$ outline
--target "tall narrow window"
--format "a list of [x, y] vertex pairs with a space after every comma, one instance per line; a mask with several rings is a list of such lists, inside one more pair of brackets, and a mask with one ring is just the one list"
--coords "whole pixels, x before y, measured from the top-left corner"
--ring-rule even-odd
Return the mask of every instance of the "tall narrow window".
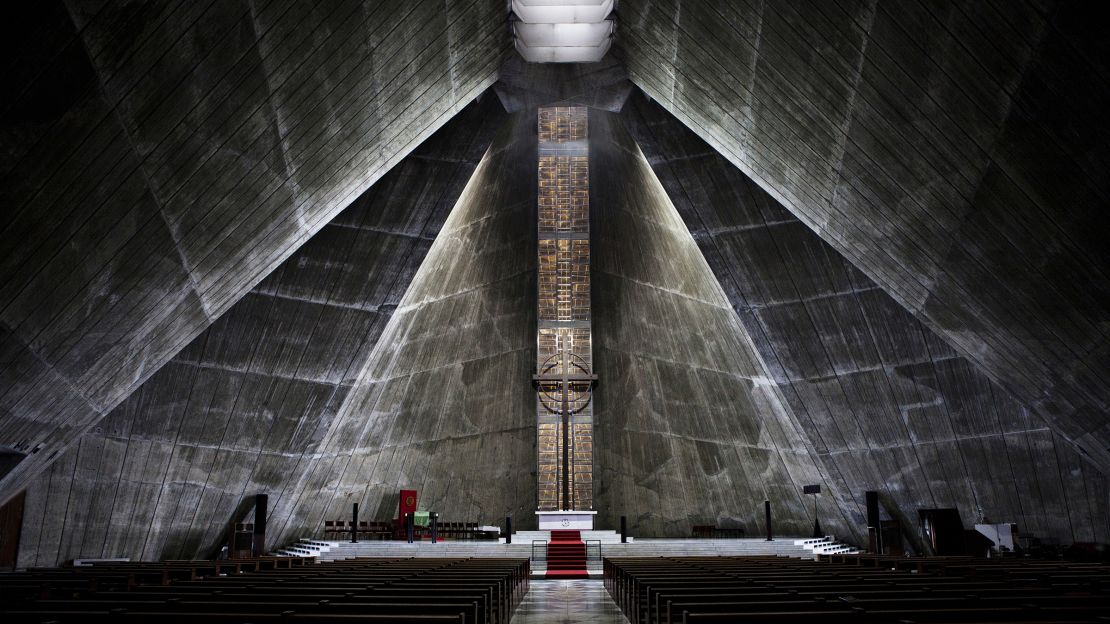
[[538, 157], [538, 279], [537, 392], [537, 485], [539, 510], [591, 510], [593, 505], [592, 387], [596, 378], [592, 370], [589, 215], [589, 177], [587, 131], [587, 109], [583, 107], [550, 107], [538, 109], [539, 150]]

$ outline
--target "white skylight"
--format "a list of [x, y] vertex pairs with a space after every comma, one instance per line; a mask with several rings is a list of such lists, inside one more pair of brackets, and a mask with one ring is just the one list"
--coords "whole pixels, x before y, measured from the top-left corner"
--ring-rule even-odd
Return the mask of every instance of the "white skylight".
[[609, 49], [615, 24], [607, 18], [613, 9], [615, 0], [512, 0], [512, 9], [520, 21], [514, 23], [515, 47], [528, 62], [598, 62]]
[[613, 9], [614, 0], [512, 0], [512, 8], [521, 21], [529, 23], [596, 23], [605, 19]]

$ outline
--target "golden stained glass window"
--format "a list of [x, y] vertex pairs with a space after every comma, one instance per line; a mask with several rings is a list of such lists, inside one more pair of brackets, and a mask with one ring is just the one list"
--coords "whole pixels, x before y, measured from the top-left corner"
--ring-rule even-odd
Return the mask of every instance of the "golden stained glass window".
[[539, 319], [549, 321], [588, 321], [590, 315], [589, 240], [539, 239], [539, 267], [538, 276], [539, 298]]
[[538, 164], [538, 296], [537, 373], [534, 379], [537, 391], [537, 480], [539, 510], [593, 509], [592, 458], [592, 390], [593, 384], [590, 298], [589, 167], [587, 140], [587, 115], [585, 107], [549, 107], [538, 110], [538, 129], [540, 142]]
[[539, 137], [540, 142], [554, 142], [559, 143], [583, 140], [587, 138], [587, 115], [585, 107], [545, 107], [539, 109], [538, 119]]
[[541, 233], [588, 233], [589, 192], [588, 187], [588, 156], [541, 156], [539, 163], [539, 229]]

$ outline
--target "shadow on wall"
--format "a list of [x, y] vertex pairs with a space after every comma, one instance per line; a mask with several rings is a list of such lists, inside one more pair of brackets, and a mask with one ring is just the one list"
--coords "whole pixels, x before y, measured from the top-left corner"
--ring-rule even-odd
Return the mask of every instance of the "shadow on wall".
[[243, 498], [229, 517], [224, 531], [220, 532], [214, 543], [203, 544], [205, 530], [185, 531], [177, 531], [167, 539], [158, 559], [162, 561], [182, 556], [182, 553], [208, 553], [207, 558], [214, 559], [220, 558], [221, 553], [225, 547], [230, 551], [232, 546], [235, 523], [250, 522], [256, 505], [256, 495], [250, 495]]
[[0, 448], [0, 479], [17, 466], [27, 455], [21, 452], [7, 448]]
[[395, 518], [399, 509], [399, 493], [385, 494], [379, 501], [374, 518], [380, 521], [387, 519], [391, 519]]

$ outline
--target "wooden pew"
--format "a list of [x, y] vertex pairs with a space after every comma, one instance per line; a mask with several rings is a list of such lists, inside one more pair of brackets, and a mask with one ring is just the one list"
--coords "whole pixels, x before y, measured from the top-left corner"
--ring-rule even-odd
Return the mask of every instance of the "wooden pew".
[[949, 618], [990, 621], [1110, 620], [1110, 566], [1103, 564], [1072, 564], [1057, 561], [975, 560], [965, 557], [925, 558], [838, 559], [826, 558], [819, 562], [768, 557], [669, 557], [661, 558], [607, 558], [604, 563], [605, 587], [630, 620], [639, 624], [686, 621], [699, 622], [765, 621], [776, 622], [808, 621], [851, 614], [854, 621], [945, 621]]
[[100, 615], [126, 621], [145, 619], [161, 623], [181, 621], [265, 621], [278, 618], [306, 621], [341, 621], [458, 622], [464, 624], [506, 624], [527, 590], [530, 573], [527, 559], [437, 559], [381, 558], [305, 565], [280, 562], [271, 557], [251, 560], [252, 565], [222, 570], [211, 562], [114, 563], [83, 568], [44, 569], [0, 578], [0, 592], [12, 600], [5, 602], [5, 621], [87, 621]]

